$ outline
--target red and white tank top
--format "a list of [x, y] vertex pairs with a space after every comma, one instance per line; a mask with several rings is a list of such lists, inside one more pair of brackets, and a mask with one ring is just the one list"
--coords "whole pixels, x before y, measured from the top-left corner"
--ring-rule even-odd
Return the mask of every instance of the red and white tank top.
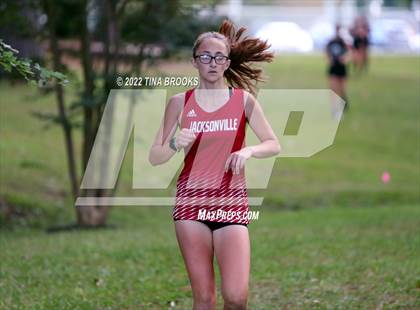
[[243, 99], [244, 94], [242, 89], [233, 89], [233, 93], [227, 102], [213, 112], [208, 112], [202, 109], [196, 101], [194, 89], [190, 89], [186, 92], [183, 112], [181, 118], [181, 128], [189, 128], [193, 130], [196, 136], [195, 140], [186, 151], [183, 168], [177, 182], [176, 200], [173, 212], [173, 219], [207, 220], [218, 222], [249, 223], [248, 214], [249, 208], [244, 169], [241, 169], [238, 175], [233, 174], [231, 169], [224, 171], [225, 164], [230, 154], [245, 147], [246, 118]]

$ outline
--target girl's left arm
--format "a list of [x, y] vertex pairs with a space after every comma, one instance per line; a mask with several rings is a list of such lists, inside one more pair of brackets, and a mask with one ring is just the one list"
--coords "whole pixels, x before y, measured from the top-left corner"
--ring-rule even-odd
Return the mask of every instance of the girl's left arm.
[[225, 171], [232, 169], [234, 174], [239, 174], [240, 170], [244, 168], [246, 160], [251, 157], [260, 158], [265, 158], [274, 156], [280, 153], [281, 149], [279, 142], [265, 116], [261, 106], [254, 96], [248, 92], [244, 91], [246, 99], [245, 110], [246, 115], [249, 124], [261, 143], [255, 145], [247, 146], [231, 154], [228, 158], [225, 164]]
[[247, 98], [245, 108], [246, 115], [248, 119], [248, 123], [258, 138], [262, 142], [256, 145], [246, 146], [252, 150], [252, 157], [259, 158], [264, 158], [274, 156], [280, 153], [281, 147], [278, 140], [265, 116], [262, 108], [260, 104], [257, 100], [251, 93], [245, 92]]

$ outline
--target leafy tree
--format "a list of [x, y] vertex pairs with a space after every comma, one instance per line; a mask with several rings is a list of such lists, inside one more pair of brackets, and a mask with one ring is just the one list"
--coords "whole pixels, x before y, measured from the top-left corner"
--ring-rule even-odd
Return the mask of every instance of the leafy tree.
[[[142, 74], [147, 67], [170, 57], [183, 49], [191, 49], [194, 40], [201, 31], [216, 30], [221, 18], [204, 20], [198, 17], [199, 8], [189, 5], [184, 5], [178, 0], [167, 1], [159, 0], [59, 0], [25, 0], [21, 6], [16, 7], [11, 0], [7, 0], [6, 12], [0, 13], [7, 16], [7, 11], [17, 16], [19, 12], [27, 12], [28, 8], [38, 12], [38, 16], [45, 17], [46, 22], [42, 24], [37, 35], [48, 40], [50, 48], [53, 71], [44, 70], [39, 65], [27, 63], [15, 63], [15, 67], [27, 77], [54, 78], [61, 82], [54, 84], [58, 115], [37, 115], [60, 124], [63, 129], [69, 175], [74, 199], [81, 196], [94, 197], [113, 196], [116, 189], [89, 189], [79, 190], [79, 176], [86, 168], [110, 90], [115, 87], [116, 75]], [[59, 48], [59, 41], [65, 37], [79, 42], [80, 48], [74, 56], [79, 58], [82, 73], [79, 96], [77, 100], [69, 105], [65, 104], [64, 87], [65, 77], [60, 74], [65, 69], [60, 59], [64, 51]], [[109, 207], [99, 205], [76, 208], [77, 223], [81, 226], [98, 226], [105, 225], [109, 214]], [[72, 130], [77, 126], [71, 118], [76, 115], [81, 115], [82, 121], [81, 126], [82, 134], [81, 173], [76, 172], [76, 158]], [[124, 54], [122, 47], [129, 45], [137, 47], [139, 51], [136, 55]], [[6, 69], [10, 68], [15, 53], [7, 51], [5, 58]], [[102, 43], [103, 50], [96, 55], [91, 48], [93, 41]], [[158, 46], [161, 53], [157, 55], [148, 52], [150, 46]], [[118, 72], [123, 62], [130, 65], [126, 72]], [[93, 59], [101, 61], [101, 67], [93, 66]], [[109, 154], [105, 148], [103, 154]], [[104, 162], [108, 160], [105, 155]], [[77, 85], [79, 81], [73, 81]]]
[[7, 44], [0, 38], [0, 65], [5, 71], [11, 73], [13, 69], [18, 72], [20, 76], [33, 84], [45, 85], [46, 83], [51, 81], [55, 79], [62, 85], [66, 85], [68, 81], [65, 75], [57, 71], [52, 71], [40, 66], [38, 63], [34, 62], [30, 59], [21, 59], [16, 56], [20, 52]]

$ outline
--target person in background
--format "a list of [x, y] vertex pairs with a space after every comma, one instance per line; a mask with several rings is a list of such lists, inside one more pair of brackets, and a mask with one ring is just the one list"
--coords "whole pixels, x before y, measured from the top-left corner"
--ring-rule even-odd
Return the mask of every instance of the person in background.
[[365, 16], [360, 16], [355, 19], [354, 26], [350, 29], [350, 33], [353, 38], [353, 48], [352, 50], [353, 66], [356, 72], [360, 73], [367, 70], [368, 64], [369, 30], [369, 25]]
[[330, 89], [342, 98], [345, 102], [344, 110], [349, 107], [349, 103], [346, 91], [347, 70], [346, 65], [348, 61], [348, 55], [349, 47], [341, 36], [340, 33], [340, 25], [336, 25], [335, 36], [327, 44], [325, 49], [328, 60], [328, 71], [329, 83]]

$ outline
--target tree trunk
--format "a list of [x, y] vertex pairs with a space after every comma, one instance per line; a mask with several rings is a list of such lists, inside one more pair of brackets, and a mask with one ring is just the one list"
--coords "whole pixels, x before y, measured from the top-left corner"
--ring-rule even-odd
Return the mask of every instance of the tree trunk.
[[[64, 99], [64, 91], [62, 85], [56, 82], [55, 88], [58, 110], [65, 139], [65, 144], [68, 166], [68, 172], [70, 179], [72, 194], [74, 200], [78, 197], [79, 189], [75, 160], [72, 133], [72, 129], [66, 113]], [[56, 34], [56, 18], [55, 5], [53, 1], [47, 1], [43, 4], [48, 17], [48, 26], [50, 37], [50, 49], [52, 54], [53, 64], [53, 71], [60, 71], [62, 66], [60, 60], [60, 52], [58, 45]]]
[[[83, 110], [84, 116], [83, 141], [83, 151], [82, 158], [83, 164], [82, 166], [84, 172], [87, 166], [90, 154], [94, 143], [94, 139], [96, 135], [96, 128], [95, 124], [98, 117], [94, 112], [98, 110], [93, 106], [94, 92], [94, 83], [92, 61], [90, 51], [90, 40], [89, 31], [87, 25], [87, 0], [82, 1], [82, 9], [81, 38], [81, 54], [84, 82], [84, 106]], [[77, 218], [78, 224], [82, 226], [101, 226], [106, 224], [109, 212], [109, 206], [101, 206], [80, 206], [76, 208]], [[83, 192], [83, 196], [88, 197], [98, 197], [97, 194], [102, 192], [92, 189], [85, 189]]]

